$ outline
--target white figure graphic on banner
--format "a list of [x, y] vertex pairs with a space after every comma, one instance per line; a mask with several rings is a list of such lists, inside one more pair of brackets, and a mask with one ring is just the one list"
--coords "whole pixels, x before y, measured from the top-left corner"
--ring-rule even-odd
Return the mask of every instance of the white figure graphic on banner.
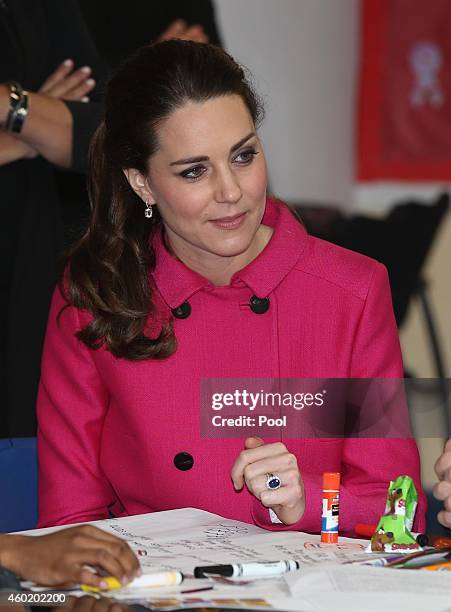
[[443, 55], [439, 46], [435, 43], [428, 41], [422, 41], [414, 45], [410, 53], [409, 58], [410, 65], [414, 73], [414, 80], [413, 88], [410, 95], [410, 101], [413, 106], [424, 106], [428, 104], [435, 108], [441, 107], [444, 103], [445, 97], [439, 78], [439, 73], [443, 63]]

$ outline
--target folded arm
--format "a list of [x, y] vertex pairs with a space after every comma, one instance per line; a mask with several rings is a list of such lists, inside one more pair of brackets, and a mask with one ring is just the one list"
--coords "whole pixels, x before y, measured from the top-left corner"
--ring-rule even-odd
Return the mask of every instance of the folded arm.
[[[29, 92], [28, 113], [21, 131], [15, 138], [32, 148], [52, 163], [68, 168], [72, 161], [72, 115], [64, 102], [60, 100], [51, 98], [41, 94]], [[0, 124], [5, 124], [9, 111], [9, 87], [3, 83], [0, 87]]]

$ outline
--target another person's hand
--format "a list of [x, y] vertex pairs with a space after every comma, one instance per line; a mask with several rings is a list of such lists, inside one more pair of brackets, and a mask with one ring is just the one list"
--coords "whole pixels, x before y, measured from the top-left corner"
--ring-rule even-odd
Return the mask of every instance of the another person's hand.
[[124, 585], [140, 573], [139, 563], [133, 552], [124, 540], [90, 525], [76, 527], [63, 529], [57, 532], [41, 536], [7, 535], [0, 537], [0, 565], [20, 576], [40, 584], [50, 586], [83, 583], [102, 588], [106, 587], [101, 576], [87, 569], [86, 565], [97, 567], [116, 578]]
[[439, 480], [432, 491], [437, 500], [443, 501], [443, 507], [445, 508], [438, 513], [438, 519], [440, 523], [446, 527], [451, 528], [451, 437], [446, 443], [443, 454], [440, 456], [435, 465], [435, 471]]
[[[231, 476], [235, 489], [240, 490], [245, 484], [251, 493], [265, 506], [272, 509], [283, 523], [289, 525], [297, 522], [304, 515], [305, 506], [304, 488], [296, 457], [287, 450], [286, 446], [282, 443], [265, 444], [261, 438], [252, 437], [245, 440], [245, 448], [235, 462], [231, 472]], [[275, 490], [269, 490], [266, 485], [267, 476], [270, 472], [280, 478], [282, 486]]]
[[202, 26], [197, 24], [189, 26], [183, 19], [179, 19], [172, 22], [162, 34], [158, 37], [158, 41], [173, 39], [189, 40], [194, 42], [209, 43], [209, 38]]
[[73, 60], [69, 59], [61, 63], [56, 69], [44, 82], [39, 89], [38, 93], [54, 98], [69, 101], [78, 101], [89, 102], [88, 94], [95, 86], [95, 82], [91, 75], [91, 68], [87, 66], [75, 69]]

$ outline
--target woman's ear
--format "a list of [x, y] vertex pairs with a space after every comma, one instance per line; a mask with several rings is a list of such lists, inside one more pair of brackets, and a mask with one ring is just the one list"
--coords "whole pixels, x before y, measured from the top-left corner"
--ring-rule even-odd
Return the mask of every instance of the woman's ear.
[[150, 204], [155, 204], [155, 199], [153, 195], [152, 191], [149, 187], [146, 179], [137, 169], [133, 168], [128, 168], [123, 170], [125, 176], [130, 185], [135, 192], [144, 202], [148, 202]]

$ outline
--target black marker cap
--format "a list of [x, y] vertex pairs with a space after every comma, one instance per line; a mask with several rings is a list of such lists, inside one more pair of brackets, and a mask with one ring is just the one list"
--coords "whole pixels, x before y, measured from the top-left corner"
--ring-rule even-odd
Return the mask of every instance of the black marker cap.
[[219, 576], [229, 577], [233, 576], [233, 565], [217, 565], [215, 566], [202, 566], [194, 568], [194, 574], [195, 578], [204, 578], [208, 576], [206, 575], [212, 574], [221, 575]]

